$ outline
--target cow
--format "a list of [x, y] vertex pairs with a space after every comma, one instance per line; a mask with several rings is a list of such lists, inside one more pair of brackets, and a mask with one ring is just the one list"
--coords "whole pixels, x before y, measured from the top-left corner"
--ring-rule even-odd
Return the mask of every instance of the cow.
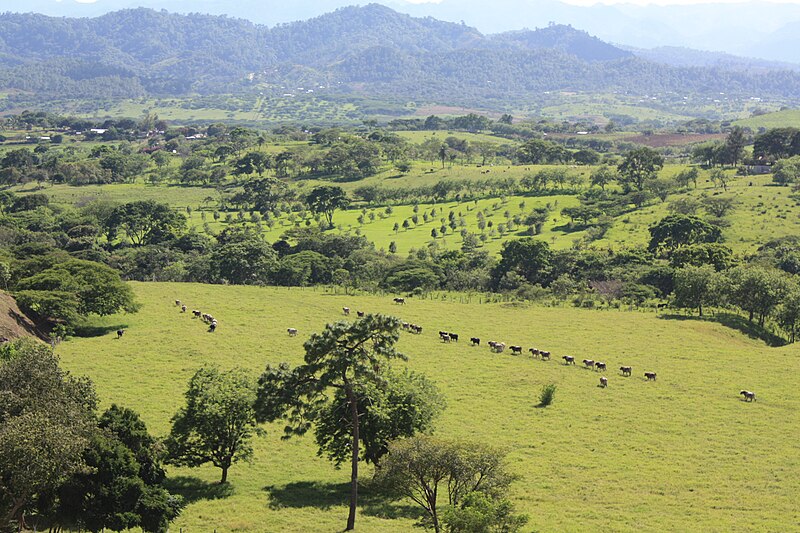
[[392, 299], [395, 304], [399, 304], [404, 305], [405, 303], [405, 299], [400, 297], [396, 297]]
[[601, 369], [605, 371], [606, 369], [606, 363], [597, 361], [596, 363], [595, 361], [595, 370], [601, 370]]
[[195, 318], [199, 318], [202, 314], [203, 313], [199, 310], [193, 310], [192, 313]]
[[471, 337], [473, 338], [470, 338], [470, 343], [471, 341], [472, 346], [479, 346], [481, 341], [480, 338], [475, 337]]
[[510, 346], [509, 347], [513, 355], [516, 355], [521, 354], [522, 350], [522, 346], [514, 345]]
[[506, 344], [502, 342], [498, 342], [500, 343], [495, 343], [494, 349], [496, 353], [501, 353], [505, 350], [506, 346]]
[[548, 351], [540, 351], [540, 355], [543, 361], [544, 360], [550, 360], [550, 355], [552, 354]]
[[565, 361], [566, 366], [571, 364], [573, 365], [575, 364], [575, 360], [573, 356], [566, 355], [561, 358]]
[[423, 330], [422, 326], [417, 325], [415, 324], [411, 324], [410, 326], [413, 332], [417, 334], [421, 334]]
[[350, 312], [350, 311], [349, 307], [343, 307], [342, 309], [345, 316], [349, 316]]
[[622, 366], [621, 365], [620, 370], [621, 371], [623, 376], [631, 376], [632, 372], [632, 367], [630, 366]]
[[754, 392], [746, 390], [741, 390], [739, 394], [743, 396], [743, 400], [746, 401], [754, 401], [756, 400], [756, 396]]
[[644, 375], [645, 379], [649, 381], [655, 381], [656, 379], [656, 373], [654, 372], [645, 372]]
[[183, 305], [182, 304], [181, 300], [175, 300], [175, 305], [179, 307]]
[[539, 350], [535, 348], [531, 348], [530, 347], [529, 352], [533, 358], [534, 356], [534, 358], [540, 355], [540, 350]]
[[365, 312], [359, 311], [357, 311], [357, 317], [362, 318], [365, 316]]
[[586, 368], [593, 368], [594, 366], [594, 361], [590, 359], [585, 359], [582, 361]]
[[214, 321], [209, 325], [209, 329], [208, 331], [212, 333], [216, 331], [215, 330], [217, 326], [217, 322], [215, 321]]
[[123, 329], [118, 329], [116, 333], [117, 333], [117, 339], [120, 339], [123, 335], [125, 332], [125, 330]]
[[440, 337], [443, 342], [449, 343], [451, 339], [451, 338], [448, 333], [440, 332]]
[[601, 378], [600, 376], [600, 387], [602, 388], [606, 388], [608, 384], [608, 380], [606, 377], [602, 376]]
[[298, 331], [296, 328], [288, 328], [287, 331], [290, 337], [291, 335], [292, 337], [297, 335]]
[[458, 342], [459, 338], [458, 334], [450, 332], [449, 335], [452, 340], [456, 342]]
[[188, 310], [187, 309], [186, 305], [181, 305], [181, 312], [184, 313]]

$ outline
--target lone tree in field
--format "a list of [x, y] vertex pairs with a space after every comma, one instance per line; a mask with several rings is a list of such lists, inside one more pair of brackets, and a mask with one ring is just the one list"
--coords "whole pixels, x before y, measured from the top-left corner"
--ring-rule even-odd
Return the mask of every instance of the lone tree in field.
[[255, 385], [244, 369], [234, 369], [223, 372], [213, 366], [199, 369], [189, 382], [189, 387], [185, 395], [187, 403], [172, 419], [172, 429], [166, 441], [169, 462], [174, 465], [195, 467], [210, 462], [222, 470], [221, 483], [227, 483], [228, 470], [233, 463], [251, 458], [252, 450], [249, 441], [256, 429], [254, 406], [256, 396]]
[[627, 153], [624, 160], [618, 167], [620, 182], [626, 191], [634, 190], [641, 191], [645, 188], [645, 183], [657, 176], [657, 172], [663, 168], [664, 163], [664, 159], [656, 150], [646, 147], [641, 147]]
[[722, 237], [720, 228], [710, 224], [696, 216], [675, 214], [665, 217], [649, 228], [651, 237], [648, 247], [650, 251], [656, 252], [661, 250], [672, 251], [683, 246], [704, 243], [713, 243], [721, 241]]
[[332, 218], [336, 209], [342, 209], [346, 207], [349, 202], [343, 189], [337, 186], [321, 186], [313, 189], [305, 198], [305, 202], [314, 213], [325, 215], [329, 227], [333, 226]]
[[690, 265], [675, 271], [674, 282], [674, 298], [673, 305], [680, 308], [697, 309], [699, 316], [703, 316], [703, 305], [712, 305], [719, 299], [717, 290], [718, 286], [717, 273], [711, 265], [694, 266]]
[[153, 200], [142, 200], [121, 205], [115, 208], [105, 222], [108, 240], [113, 241], [119, 232], [123, 232], [133, 245], [139, 246], [149, 244], [153, 244], [167, 240], [186, 227], [186, 220], [184, 216], [172, 210], [168, 205], [159, 203]]
[[[328, 324], [322, 333], [314, 333], [305, 344], [305, 364], [293, 369], [284, 364], [275, 369], [268, 366], [259, 381], [258, 399], [256, 405], [259, 421], [271, 422], [281, 418], [287, 418], [286, 437], [304, 434], [316, 418], [325, 415], [325, 405], [331, 400], [342, 406], [341, 417], [337, 423], [331, 425], [331, 432], [338, 433], [342, 427], [348, 428], [350, 440], [351, 482], [350, 506], [346, 530], [352, 530], [355, 526], [362, 419], [359, 412], [359, 404], [365, 405], [364, 393], [370, 386], [382, 383], [389, 361], [397, 358], [406, 359], [393, 348], [399, 337], [400, 320], [382, 315], [368, 315], [352, 323], [344, 322]], [[340, 452], [333, 452], [331, 456], [338, 456]], [[336, 439], [336, 434], [325, 438]], [[329, 452], [341, 447], [335, 445]]]
[[[394, 495], [409, 498], [423, 508], [432, 527], [438, 533], [442, 530], [440, 515], [443, 504], [457, 510], [472, 493], [480, 493], [497, 502], [504, 501], [504, 493], [514, 478], [506, 472], [503, 464], [504, 456], [501, 452], [484, 444], [474, 443], [461, 443], [424, 436], [419, 436], [392, 443], [389, 447], [389, 454], [376, 474], [377, 482]], [[517, 529], [487, 529], [484, 531], [513, 531]]]

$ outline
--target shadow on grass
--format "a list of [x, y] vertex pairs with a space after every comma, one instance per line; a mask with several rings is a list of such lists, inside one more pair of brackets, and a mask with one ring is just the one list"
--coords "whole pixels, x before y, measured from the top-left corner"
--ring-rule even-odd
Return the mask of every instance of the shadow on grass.
[[[345, 507], [349, 506], [350, 483], [323, 483], [311, 481], [292, 482], [283, 486], [268, 486], [263, 489], [270, 497], [269, 506], [274, 509], [285, 508], [299, 508], [312, 507], [323, 510], [333, 507]], [[405, 518], [415, 519], [421, 516], [422, 510], [412, 505], [398, 503], [391, 498], [385, 496], [367, 484], [359, 487], [359, 495], [358, 499], [360, 510], [365, 515], [388, 519]]]
[[128, 328], [127, 324], [111, 325], [98, 326], [96, 325], [87, 325], [80, 325], [75, 327], [74, 336], [84, 338], [99, 337], [118, 330]]
[[722, 313], [718, 312], [711, 316], [691, 316], [672, 314], [663, 314], [658, 317], [667, 320], [692, 321], [702, 321], [719, 323], [724, 326], [738, 331], [751, 338], [760, 340], [772, 347], [779, 347], [788, 344], [786, 340], [754, 322], [748, 321], [745, 317], [732, 313]]
[[191, 503], [202, 500], [213, 500], [227, 498], [233, 494], [233, 486], [228, 483], [223, 484], [217, 483], [210, 483], [195, 477], [189, 476], [177, 476], [168, 478], [164, 482], [164, 486], [170, 493], [177, 494], [183, 497], [187, 503]]

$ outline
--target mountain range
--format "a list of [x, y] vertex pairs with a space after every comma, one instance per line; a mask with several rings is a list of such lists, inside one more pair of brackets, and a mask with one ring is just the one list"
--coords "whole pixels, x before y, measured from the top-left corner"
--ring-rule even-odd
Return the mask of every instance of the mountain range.
[[[779, 61], [800, 63], [800, 4], [788, 2], [780, 3], [760, 0], [662, 5], [611, 4], [575, 5], [557, 0], [442, 0], [433, 3], [405, 0], [384, 0], [385, 4], [397, 11], [419, 17], [433, 17], [440, 20], [465, 23], [489, 34], [518, 29], [544, 27], [551, 23], [574, 25], [609, 42], [640, 48], [668, 46], [715, 51]], [[28, 0], [23, 4], [13, 0], [0, 0], [0, 7], [5, 2], [7, 10], [36, 12], [54, 16], [93, 17], [123, 9], [143, 7], [182, 13], [206, 13], [243, 18], [269, 26], [312, 18], [345, 6], [366, 3], [358, 0], [242, 0], [114, 0]]]
[[676, 99], [692, 96], [714, 97], [720, 94], [800, 100], [800, 75], [781, 63], [670, 49], [644, 51], [616, 46], [570, 26], [553, 24], [537, 30], [520, 30], [487, 35], [466, 24], [408, 16], [376, 3], [361, 7], [345, 7], [311, 19], [269, 27], [238, 18], [197, 14], [184, 15], [142, 8], [117, 11], [92, 18], [70, 18], [8, 13], [0, 14], [0, 88], [19, 99], [87, 98], [91, 99], [271, 92], [280, 93], [317, 90], [385, 99], [408, 100], [499, 108], [541, 98], [551, 91], [618, 93]]

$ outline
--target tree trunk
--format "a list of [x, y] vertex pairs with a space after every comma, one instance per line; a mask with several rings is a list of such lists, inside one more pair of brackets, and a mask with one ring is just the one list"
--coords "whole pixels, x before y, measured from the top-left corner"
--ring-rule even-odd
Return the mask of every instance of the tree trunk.
[[699, 307], [699, 316], [702, 317], [703, 315], [703, 311], [702, 304], [700, 304]]
[[358, 490], [358, 471], [359, 449], [359, 424], [357, 400], [351, 386], [348, 384], [346, 390], [351, 412], [352, 428], [352, 447], [351, 470], [351, 485], [350, 506], [346, 530], [349, 531], [355, 529], [355, 524]]
[[220, 484], [223, 484], [227, 482], [227, 479], [229, 466], [225, 466], [221, 467], [222, 471], [222, 475], [221, 477]]

